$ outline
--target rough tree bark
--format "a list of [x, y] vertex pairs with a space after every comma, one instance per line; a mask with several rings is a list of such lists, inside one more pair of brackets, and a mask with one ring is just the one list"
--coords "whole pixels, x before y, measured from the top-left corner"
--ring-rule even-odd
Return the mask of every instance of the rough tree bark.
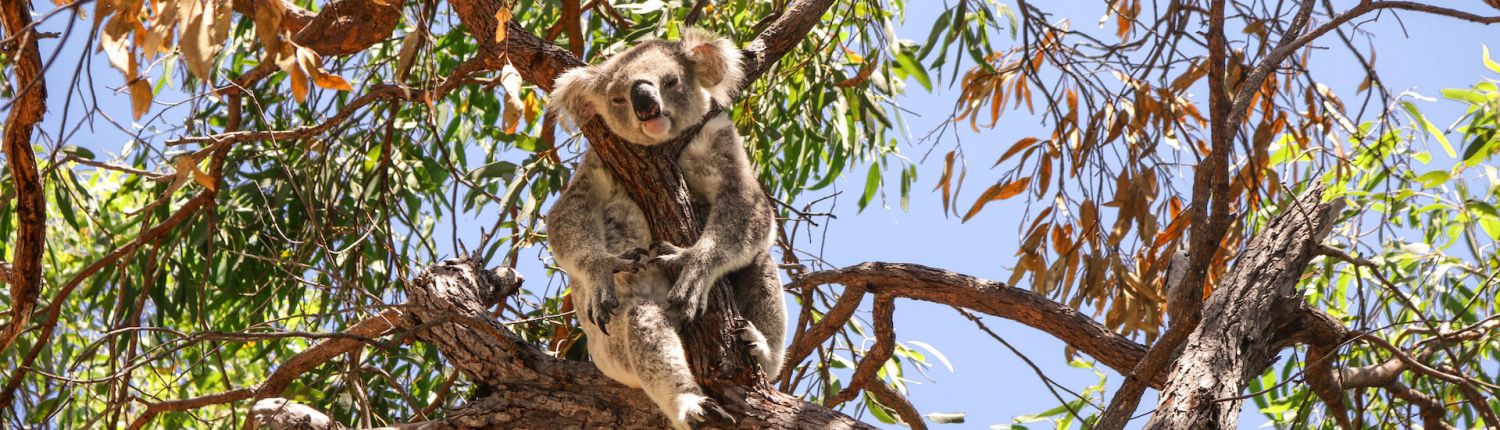
[[0, 331], [0, 350], [6, 350], [26, 328], [41, 289], [41, 262], [45, 240], [45, 200], [31, 140], [32, 131], [44, 116], [46, 95], [42, 63], [37, 42], [38, 34], [32, 26], [30, 1], [7, 1], [0, 9], [0, 42], [0, 49], [13, 63], [14, 78], [12, 82], [16, 97], [10, 101], [0, 144], [7, 159], [8, 169], [16, 191], [15, 215], [17, 219], [16, 238], [11, 242], [13, 257], [8, 281], [11, 295], [11, 320]]
[[1323, 186], [1314, 186], [1283, 209], [1280, 215], [1252, 239], [1223, 280], [1203, 304], [1200, 323], [1188, 338], [1168, 377], [1167, 385], [1161, 392], [1155, 413], [1145, 427], [1149, 429], [1236, 428], [1242, 402], [1240, 396], [1250, 379], [1258, 376], [1269, 366], [1281, 346], [1279, 333], [1281, 325], [1300, 317], [1304, 302], [1295, 285], [1309, 261], [1320, 252], [1320, 242], [1329, 232], [1343, 206], [1341, 201], [1323, 202]]

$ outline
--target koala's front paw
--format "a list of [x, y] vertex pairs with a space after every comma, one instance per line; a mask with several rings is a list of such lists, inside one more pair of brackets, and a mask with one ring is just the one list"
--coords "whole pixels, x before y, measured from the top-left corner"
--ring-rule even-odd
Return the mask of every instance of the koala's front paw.
[[689, 253], [687, 248], [682, 248], [665, 241], [657, 241], [650, 246], [649, 253], [650, 257], [647, 263], [672, 268], [679, 268], [683, 267], [689, 257]]
[[651, 246], [650, 252], [652, 256], [648, 263], [679, 269], [680, 272], [668, 296], [668, 304], [674, 310], [680, 311], [689, 320], [697, 318], [706, 310], [708, 289], [713, 281], [702, 268], [701, 255], [692, 248], [683, 248], [664, 241], [658, 241]]
[[618, 305], [618, 300], [616, 292], [616, 288], [612, 274], [601, 275], [599, 284], [591, 292], [590, 296], [585, 299], [590, 301], [586, 316], [605, 336], [609, 334], [607, 326], [612, 317], [612, 313]]
[[617, 273], [624, 272], [635, 273], [642, 269], [644, 269], [647, 263], [644, 259], [647, 255], [648, 251], [645, 249], [637, 247], [627, 251], [613, 258], [611, 265], [612, 272]]
[[673, 309], [681, 312], [687, 320], [692, 320], [697, 318], [705, 312], [708, 304], [708, 294], [713, 282], [702, 271], [690, 266], [681, 272], [668, 295], [668, 303]]

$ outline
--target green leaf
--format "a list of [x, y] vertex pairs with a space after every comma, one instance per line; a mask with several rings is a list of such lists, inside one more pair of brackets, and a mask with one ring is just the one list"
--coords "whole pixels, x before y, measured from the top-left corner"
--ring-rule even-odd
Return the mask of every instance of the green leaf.
[[1442, 131], [1429, 121], [1425, 117], [1416, 107], [1415, 105], [1408, 101], [1401, 101], [1403, 107], [1413, 118], [1421, 126], [1438, 140], [1447, 154], [1451, 157], [1457, 158], [1457, 154]]
[[949, 373], [954, 371], [954, 367], [946, 356], [931, 345], [921, 341], [914, 340], [910, 340], [905, 342], [919, 347], [930, 353], [938, 359], [948, 369]]
[[517, 169], [517, 165], [511, 162], [505, 161], [497, 161], [477, 168], [469, 172], [467, 176], [471, 180], [477, 181], [481, 179], [498, 178], [508, 180], [513, 177]]
[[921, 60], [926, 58], [934, 47], [941, 44], [938, 39], [940, 33], [948, 28], [949, 21], [952, 17], [953, 9], [947, 9], [935, 20], [929, 35], [925, 40], [926, 42], [919, 51], [916, 56], [917, 59]]
[[1448, 171], [1440, 170], [1436, 170], [1421, 175], [1416, 179], [1426, 187], [1437, 187], [1447, 182], [1451, 179], [1451, 175]]
[[926, 418], [936, 423], [943, 424], [960, 424], [965, 423], [966, 417], [966, 413], [959, 412], [957, 413], [950, 413], [934, 412], [926, 415]]
[[862, 210], [869, 205], [873, 198], [881, 183], [881, 178], [880, 174], [879, 163], [872, 163], [868, 172], [864, 190], [862, 196], [858, 202], [857, 207]]
[[1444, 89], [1440, 91], [1445, 97], [1453, 100], [1465, 102], [1471, 104], [1478, 105], [1487, 102], [1488, 98], [1474, 90], [1454, 89]]
[[1497, 64], [1491, 57], [1489, 50], [1487, 46], [1482, 44], [1483, 61], [1486, 67], [1490, 70], [1496, 73], [1500, 73], [1500, 64]]
[[925, 69], [912, 57], [910, 53], [903, 52], [896, 57], [901, 70], [905, 72], [915, 79], [929, 92], [932, 90], [932, 83]]
[[69, 155], [71, 155], [81, 159], [94, 160], [96, 156], [91, 150], [76, 145], [66, 144], [59, 147], [59, 151]]
[[1490, 218], [1500, 219], [1500, 211], [1497, 211], [1497, 208], [1489, 203], [1476, 200], [1469, 200], [1465, 202], [1466, 208], [1470, 211], [1475, 212], [1482, 217], [1486, 216]]
[[864, 398], [868, 409], [875, 418], [883, 423], [891, 424], [895, 424], [900, 422], [899, 418], [886, 407], [878, 403], [872, 396], [866, 395]]
[[1495, 135], [1494, 130], [1487, 133], [1478, 135], [1466, 146], [1462, 159], [1466, 164], [1477, 163], [1482, 154], [1487, 154], [1486, 148], [1492, 146], [1500, 140], [1494, 139]]

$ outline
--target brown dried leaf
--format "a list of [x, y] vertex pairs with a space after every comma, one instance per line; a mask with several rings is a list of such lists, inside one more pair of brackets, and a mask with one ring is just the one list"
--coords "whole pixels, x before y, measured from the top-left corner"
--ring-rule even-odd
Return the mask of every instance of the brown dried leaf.
[[1019, 140], [1008, 149], [997, 162], [996, 165], [1010, 158], [1022, 150], [1031, 147], [1040, 141], [1040, 139], [1033, 137], [1026, 137]]
[[139, 120], [149, 109], [153, 99], [152, 86], [143, 79], [135, 79], [129, 86], [129, 90], [133, 116], [135, 120]]
[[212, 22], [211, 10], [206, 8], [213, 3], [206, 3], [190, 0], [186, 0], [178, 2], [179, 10], [178, 14], [181, 24], [179, 45], [184, 62], [190, 73], [200, 80], [206, 82], [210, 80], [213, 57], [217, 46], [213, 44], [210, 26]]
[[217, 191], [217, 181], [211, 176], [203, 172], [195, 162], [192, 166], [191, 170], [194, 181], [209, 191]]
[[937, 184], [933, 190], [942, 190], [941, 195], [943, 210], [946, 215], [950, 209], [951, 197], [951, 185], [953, 169], [955, 160], [956, 150], [950, 150], [945, 156], [944, 169]]
[[507, 34], [506, 26], [512, 20], [512, 11], [507, 7], [501, 6], [495, 15], [495, 18], [497, 23], [495, 31], [495, 42], [499, 43], [505, 41]]
[[289, 73], [289, 80], [294, 98], [299, 102], [305, 102], [309, 92], [308, 78], [301, 67], [292, 67]]
[[254, 13], [255, 33], [268, 53], [275, 53], [280, 52], [280, 46], [283, 42], [280, 36], [282, 32], [282, 19], [285, 13], [285, 5], [280, 1], [263, 1], [256, 4]]
[[1159, 234], [1153, 241], [1154, 246], [1159, 247], [1165, 244], [1170, 243], [1181, 236], [1191, 222], [1190, 221], [1191, 217], [1187, 216], [1179, 212], [1173, 219], [1166, 229]]
[[132, 22], [133, 17], [117, 14], [110, 18], [100, 34], [100, 48], [106, 55], [111, 65], [125, 74], [126, 81], [136, 78], [135, 71], [131, 64], [132, 60], [131, 47], [127, 39], [135, 26]]
[[1050, 156], [1042, 158], [1038, 174], [1038, 187], [1035, 191], [1035, 195], [1040, 197], [1046, 193], [1050, 186], [1051, 177], [1053, 164]]
[[165, 1], [156, 2], [157, 8], [155, 15], [143, 41], [139, 43], [143, 50], [144, 58], [149, 61], [155, 58], [159, 52], [169, 51], [172, 47], [170, 42], [172, 33], [177, 24], [179, 9], [176, 5], [168, 5]]
[[992, 186], [983, 193], [976, 201], [969, 211], [964, 215], [963, 220], [967, 221], [977, 214], [987, 203], [997, 200], [1004, 200], [1019, 194], [1026, 189], [1032, 178], [1030, 177], [1022, 177], [1010, 182], [1002, 184], [998, 183]]

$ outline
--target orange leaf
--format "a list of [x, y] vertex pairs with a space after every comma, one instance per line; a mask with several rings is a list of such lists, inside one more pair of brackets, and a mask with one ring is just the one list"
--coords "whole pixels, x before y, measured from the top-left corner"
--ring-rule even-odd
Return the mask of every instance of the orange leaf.
[[507, 24], [512, 20], [512, 11], [507, 7], [501, 6], [495, 15], [496, 22], [495, 39], [497, 43], [505, 41], [507, 34]]
[[314, 70], [313, 76], [313, 80], [316, 85], [323, 88], [341, 91], [352, 91], [352, 86], [345, 80], [341, 77], [337, 75], [328, 73], [320, 68]]
[[979, 197], [963, 219], [965, 222], [975, 216], [988, 202], [996, 200], [1004, 200], [1019, 194], [1025, 190], [1031, 179], [1030, 177], [1022, 177], [1008, 183], [1002, 184], [997, 183], [989, 188]]
[[1003, 154], [999, 161], [999, 162], [1003, 162], [1018, 153], [1022, 150], [1035, 144], [1041, 140], [1034, 137], [1027, 137], [1019, 140]]
[[[874, 57], [874, 61], [864, 61], [861, 67], [854, 76], [837, 83], [834, 85], [840, 88], [848, 88], [856, 86], [865, 82], [873, 73], [877, 64], [879, 63], [879, 53], [877, 52]], [[851, 61], [858, 63], [862, 62], [863, 58], [855, 58], [859, 56], [851, 52], [850, 55]]]
[[1158, 234], [1156, 238], [1153, 242], [1154, 246], [1159, 247], [1178, 238], [1190, 223], [1190, 217], [1180, 213], [1172, 219], [1172, 221], [1165, 230]]
[[129, 85], [129, 89], [131, 100], [132, 112], [135, 120], [139, 120], [149, 109], [153, 98], [152, 87], [143, 79], [136, 79]]
[[298, 102], [305, 102], [309, 92], [308, 79], [301, 67], [292, 67], [289, 74], [289, 79], [294, 97]]

